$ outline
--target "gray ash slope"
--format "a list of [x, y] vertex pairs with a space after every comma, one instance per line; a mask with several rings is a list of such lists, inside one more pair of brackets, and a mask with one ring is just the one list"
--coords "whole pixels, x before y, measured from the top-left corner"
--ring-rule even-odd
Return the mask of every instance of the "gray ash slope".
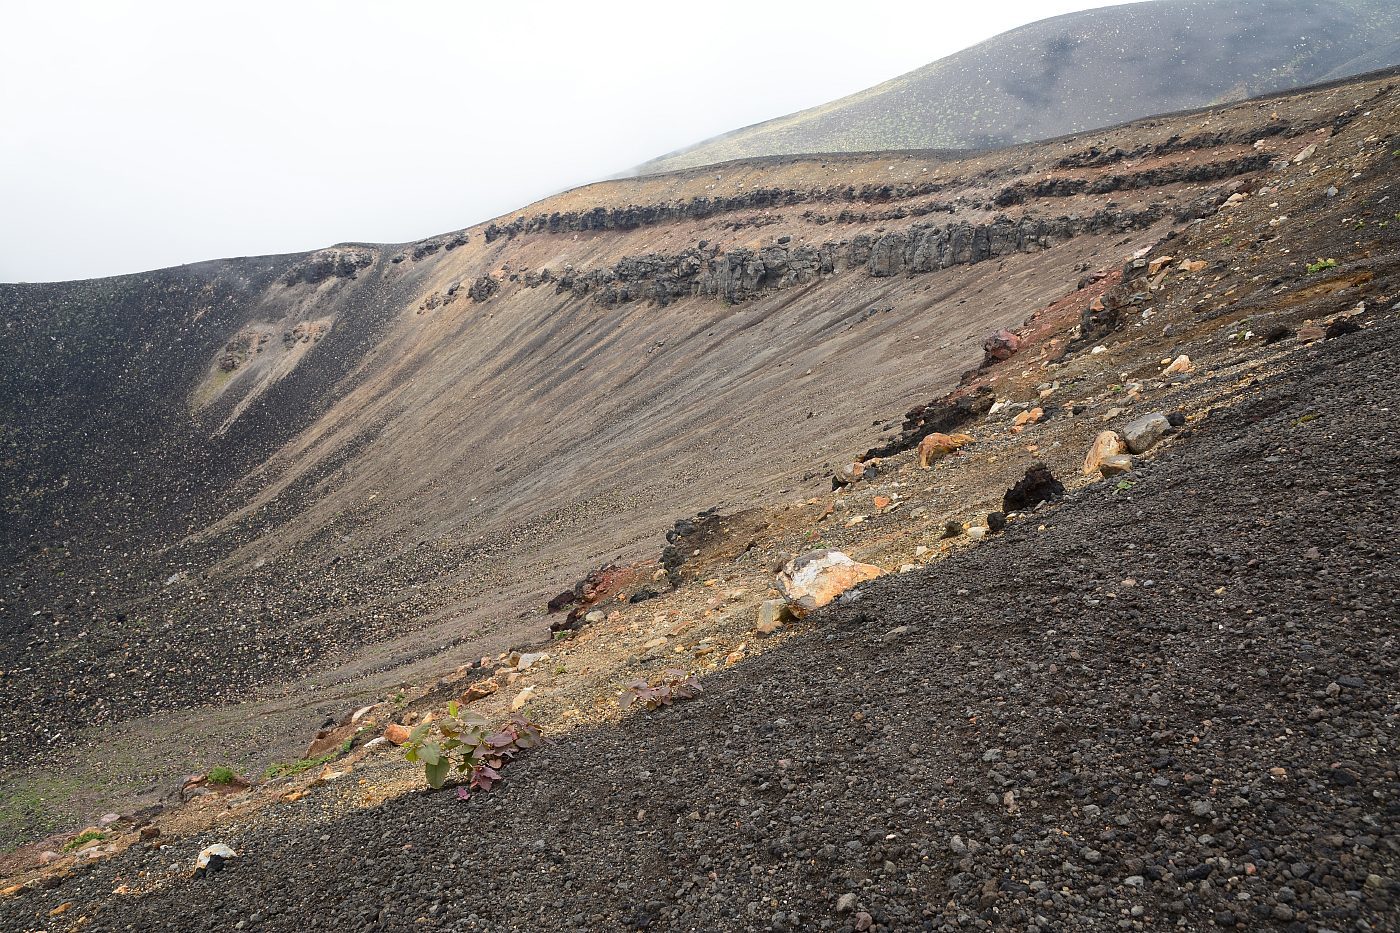
[[[785, 645], [708, 679], [703, 698], [608, 729], [572, 734], [513, 766], [502, 789], [464, 805], [451, 794], [412, 795], [342, 817], [304, 836], [293, 814], [266, 820], [227, 840], [245, 853], [221, 874], [99, 908], [87, 930], [732, 929], [1272, 929], [1292, 931], [1394, 929], [1400, 910], [1397, 786], [1397, 592], [1392, 570], [1398, 463], [1393, 400], [1380, 391], [1400, 365], [1400, 326], [1392, 319], [1302, 351], [1295, 370], [1220, 408], [1135, 473], [1131, 489], [1101, 482], [1011, 525], [1001, 537], [928, 569], [867, 584], [859, 600], [814, 613]], [[23, 930], [61, 901], [93, 901], [171, 855], [136, 850], [81, 870], [53, 891], [0, 904], [0, 926]]]
[[1385, 0], [1353, 0], [1324, 4], [1293, 0], [1247, 0], [1235, 2], [1169, 0], [1106, 7], [1053, 17], [1012, 30], [879, 85], [835, 101], [728, 133], [647, 162], [638, 171], [662, 172], [743, 158], [801, 153], [984, 147], [1051, 138], [1154, 114], [1218, 104], [1400, 64], [1400, 10]]

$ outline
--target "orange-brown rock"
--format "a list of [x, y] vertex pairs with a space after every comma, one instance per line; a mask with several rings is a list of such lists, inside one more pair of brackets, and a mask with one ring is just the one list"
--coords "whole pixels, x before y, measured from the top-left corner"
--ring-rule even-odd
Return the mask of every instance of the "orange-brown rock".
[[799, 555], [787, 564], [777, 578], [778, 590], [796, 615], [827, 605], [849, 588], [884, 574], [879, 567], [854, 561], [843, 552], [832, 550], [813, 550]]
[[883, 509], [889, 506], [892, 501], [888, 496], [878, 495], [873, 498], [873, 504], [876, 509]]
[[1127, 451], [1126, 444], [1118, 433], [1112, 430], [1106, 430], [1099, 433], [1092, 443], [1083, 464], [1083, 472], [1087, 475], [1094, 475], [1100, 473], [1102, 464], [1106, 458], [1124, 455]]
[[470, 685], [460, 698], [460, 702], [464, 704], [470, 703], [491, 695], [500, 688], [495, 680], [484, 680]]
[[1181, 354], [1171, 361], [1163, 371], [1162, 376], [1184, 374], [1192, 372], [1193, 366], [1192, 362], [1187, 355]]
[[1018, 433], [1030, 424], [1038, 423], [1044, 416], [1043, 408], [1035, 407], [1018, 413], [1013, 420], [1012, 433]]
[[920, 468], [928, 469], [932, 463], [956, 451], [967, 444], [972, 442], [973, 438], [966, 434], [953, 434], [931, 433], [920, 442], [918, 449], [918, 460]]
[[409, 727], [395, 723], [391, 723], [384, 729], [384, 737], [390, 742], [395, 745], [401, 746], [408, 742], [412, 731]]
[[1102, 475], [1106, 477], [1128, 472], [1133, 469], [1133, 461], [1131, 455], [1127, 454], [1105, 456], [1100, 462], [1099, 469]]

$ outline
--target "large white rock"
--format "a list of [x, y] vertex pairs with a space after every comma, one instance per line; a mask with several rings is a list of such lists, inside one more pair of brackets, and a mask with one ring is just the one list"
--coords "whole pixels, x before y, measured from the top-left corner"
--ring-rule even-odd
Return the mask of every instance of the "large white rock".
[[880, 576], [883, 572], [879, 567], [854, 561], [842, 552], [834, 550], [814, 550], [800, 554], [787, 564], [777, 577], [777, 585], [780, 593], [795, 613], [799, 614], [827, 605], [842, 593], [860, 583]]

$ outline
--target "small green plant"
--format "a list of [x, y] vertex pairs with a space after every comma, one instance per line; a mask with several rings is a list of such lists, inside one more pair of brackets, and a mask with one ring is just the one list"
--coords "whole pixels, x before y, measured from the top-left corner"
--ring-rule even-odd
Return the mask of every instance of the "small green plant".
[[398, 692], [393, 696], [392, 701], [397, 705], [402, 705], [405, 701], [405, 694], [402, 692]]
[[211, 784], [226, 785], [230, 784], [234, 781], [235, 774], [233, 770], [225, 766], [217, 766], [209, 770], [206, 775], [207, 782]]
[[1125, 492], [1131, 489], [1135, 484], [1128, 480], [1124, 479], [1119, 481], [1115, 486], [1114, 491], [1114, 496], [1121, 492]]
[[703, 688], [696, 677], [681, 669], [675, 668], [665, 670], [656, 684], [651, 684], [640, 678], [629, 681], [618, 700], [624, 708], [637, 703], [649, 711], [671, 705], [675, 702], [695, 698], [703, 693]]
[[65, 851], [74, 851], [85, 845], [89, 842], [105, 838], [105, 833], [95, 829], [89, 829], [84, 831], [64, 846]]
[[305, 758], [290, 762], [276, 762], [268, 766], [263, 773], [264, 779], [270, 780], [298, 774], [333, 761], [347, 750], [344, 742], [340, 749], [336, 750], [315, 758]]
[[540, 744], [543, 735], [538, 725], [520, 716], [513, 717], [498, 730], [492, 731], [489, 721], [478, 714], [462, 711], [455, 701], [449, 704], [446, 718], [425, 722], [414, 729], [403, 749], [407, 761], [423, 764], [427, 783], [434, 789], [441, 789], [453, 774], [466, 776], [468, 782], [458, 788], [458, 797], [465, 800], [473, 790], [489, 791], [502, 780], [502, 769], [521, 753]]
[[1223, 237], [1221, 241], [1222, 246], [1228, 246], [1232, 245], [1233, 241], [1233, 236], [1228, 236]]
[[1309, 274], [1313, 274], [1328, 269], [1333, 268], [1337, 265], [1337, 261], [1333, 258], [1325, 258], [1319, 257], [1315, 263], [1309, 263], [1306, 268]]

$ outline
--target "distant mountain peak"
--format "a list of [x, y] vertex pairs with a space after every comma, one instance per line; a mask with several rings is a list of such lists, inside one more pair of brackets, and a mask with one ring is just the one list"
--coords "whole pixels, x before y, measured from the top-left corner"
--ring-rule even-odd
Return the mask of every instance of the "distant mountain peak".
[[1400, 64], [1400, 7], [1390, 0], [1343, 0], [1325, 5], [1301, 0], [1157, 0], [1061, 15], [1014, 29], [879, 85], [823, 105], [740, 129], [657, 158], [638, 168], [643, 173], [655, 173], [759, 156], [900, 149], [977, 149], [1044, 139], [1158, 114], [1224, 103]]

